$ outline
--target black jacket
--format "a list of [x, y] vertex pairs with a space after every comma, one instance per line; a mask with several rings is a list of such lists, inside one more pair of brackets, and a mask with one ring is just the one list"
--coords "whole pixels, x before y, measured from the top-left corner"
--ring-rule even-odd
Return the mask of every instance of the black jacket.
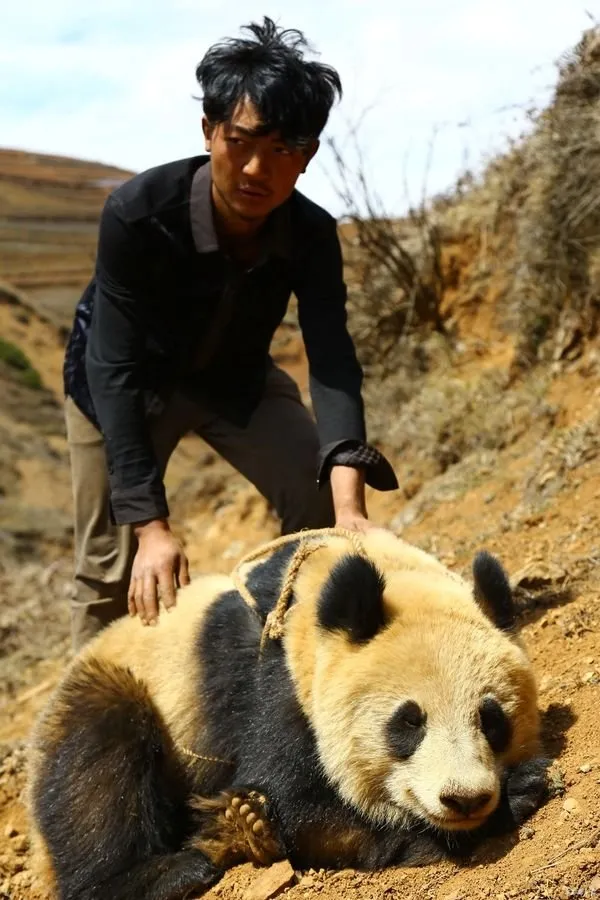
[[107, 451], [113, 515], [120, 524], [168, 515], [165, 493], [148, 434], [148, 406], [177, 387], [243, 428], [260, 399], [269, 365], [270, 342], [285, 313], [292, 291], [298, 299], [298, 313], [309, 364], [311, 393], [321, 445], [320, 471], [340, 443], [366, 441], [361, 388], [362, 374], [346, 324], [346, 294], [336, 222], [326, 211], [297, 192], [268, 219], [260, 261], [249, 270], [236, 265], [218, 247], [212, 214], [209, 157], [194, 157], [159, 166], [133, 177], [110, 194], [101, 216], [95, 275], [78, 304], [64, 365], [65, 391], [103, 433]]

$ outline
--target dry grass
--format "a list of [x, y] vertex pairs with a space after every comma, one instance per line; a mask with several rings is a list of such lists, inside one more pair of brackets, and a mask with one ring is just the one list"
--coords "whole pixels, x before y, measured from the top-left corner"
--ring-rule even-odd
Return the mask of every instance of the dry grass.
[[571, 358], [580, 352], [582, 341], [596, 332], [600, 283], [600, 28], [587, 31], [575, 49], [564, 57], [559, 66], [559, 78], [552, 103], [539, 117], [533, 134], [523, 147], [521, 167], [524, 186], [522, 208], [518, 219], [516, 248], [518, 265], [513, 284], [521, 333], [519, 362], [523, 365], [542, 358]]
[[336, 175], [331, 182], [343, 206], [345, 223], [342, 229], [344, 256], [348, 271], [349, 309], [361, 361], [371, 374], [381, 378], [394, 372], [406, 350], [406, 339], [427, 335], [433, 330], [443, 334], [445, 330], [440, 308], [443, 291], [442, 235], [424, 199], [419, 207], [410, 209], [403, 221], [394, 220], [386, 211], [384, 203], [372, 187], [357, 132], [356, 128], [350, 130], [350, 154], [355, 158], [352, 164], [333, 138], [327, 141], [334, 160]]

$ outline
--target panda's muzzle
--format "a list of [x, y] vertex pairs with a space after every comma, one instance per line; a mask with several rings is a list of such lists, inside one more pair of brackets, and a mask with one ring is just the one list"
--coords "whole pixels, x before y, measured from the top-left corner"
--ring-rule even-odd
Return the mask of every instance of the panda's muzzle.
[[495, 808], [496, 795], [489, 791], [468, 793], [442, 793], [439, 798], [442, 809], [448, 814], [442, 816], [436, 815], [431, 817], [437, 826], [449, 830], [469, 830], [480, 826], [491, 814]]
[[477, 818], [481, 818], [483, 812], [489, 805], [492, 800], [494, 795], [488, 791], [469, 794], [440, 794], [440, 802], [454, 815], [456, 815], [462, 819]]

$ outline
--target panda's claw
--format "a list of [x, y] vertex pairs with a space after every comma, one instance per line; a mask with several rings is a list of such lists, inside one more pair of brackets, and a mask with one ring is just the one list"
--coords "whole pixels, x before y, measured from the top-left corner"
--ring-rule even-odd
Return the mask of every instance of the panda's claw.
[[243, 838], [249, 850], [248, 859], [263, 865], [268, 865], [284, 856], [284, 851], [273, 826], [267, 817], [266, 802], [265, 796], [255, 791], [251, 790], [242, 796], [238, 793], [231, 798], [225, 814], [227, 819], [233, 824], [236, 830]]

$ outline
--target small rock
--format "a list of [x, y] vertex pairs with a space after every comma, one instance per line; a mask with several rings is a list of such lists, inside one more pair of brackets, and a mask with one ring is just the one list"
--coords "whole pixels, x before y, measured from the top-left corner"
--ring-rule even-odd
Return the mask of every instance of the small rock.
[[29, 846], [29, 841], [25, 835], [20, 835], [12, 839], [11, 845], [12, 849], [19, 853], [23, 853], [27, 851]]
[[534, 837], [535, 833], [535, 829], [530, 825], [525, 825], [520, 828], [519, 834], [522, 839], [530, 839]]
[[588, 891], [591, 896], [600, 895], [600, 876], [596, 876], [588, 883]]
[[565, 793], [566, 787], [566, 781], [564, 773], [556, 762], [553, 762], [548, 771], [548, 788], [550, 797], [556, 797], [561, 796]]
[[21, 857], [14, 855], [10, 855], [12, 856], [7, 857], [7, 863], [4, 869], [10, 873], [18, 873], [22, 871], [25, 865], [25, 860]]
[[592, 767], [589, 763], [584, 763], [586, 764], [582, 764], [579, 768], [579, 771], [585, 774], [589, 773], [591, 771]]
[[348, 878], [352, 877], [356, 875], [356, 870], [349, 868], [337, 870], [330, 876], [329, 881], [332, 882], [342, 878]]
[[4, 830], [4, 834], [6, 838], [12, 838], [18, 835], [19, 833], [18, 831], [12, 823], [9, 823]]
[[20, 871], [13, 875], [12, 881], [13, 885], [22, 888], [29, 887], [32, 881], [31, 876], [28, 872], [24, 871]]
[[563, 808], [567, 813], [571, 814], [580, 812], [581, 808], [579, 803], [573, 798], [568, 798], [562, 803]]
[[249, 888], [244, 892], [244, 900], [270, 900], [280, 894], [283, 890], [294, 882], [295, 878], [295, 873], [289, 861], [285, 860], [276, 863], [263, 871]]
[[556, 679], [553, 675], [546, 674], [540, 679], [539, 686], [540, 693], [544, 693], [553, 687], [556, 683]]
[[312, 875], [309, 874], [304, 876], [300, 879], [299, 886], [303, 888], [313, 888], [316, 882]]

